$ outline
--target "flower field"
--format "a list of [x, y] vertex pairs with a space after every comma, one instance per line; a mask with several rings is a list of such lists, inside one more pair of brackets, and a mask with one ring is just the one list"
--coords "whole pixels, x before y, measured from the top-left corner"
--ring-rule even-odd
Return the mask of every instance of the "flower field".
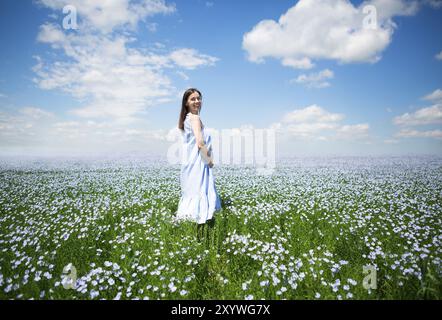
[[174, 218], [180, 195], [180, 166], [152, 160], [36, 160], [22, 161], [2, 160], [0, 164], [0, 299], [360, 299], [442, 299], [442, 157], [404, 157], [360, 157], [292, 158], [279, 161], [272, 175], [258, 175], [253, 167], [222, 165], [213, 167], [216, 186], [222, 201], [222, 208], [212, 223], [200, 228], [190, 222], [174, 223]]

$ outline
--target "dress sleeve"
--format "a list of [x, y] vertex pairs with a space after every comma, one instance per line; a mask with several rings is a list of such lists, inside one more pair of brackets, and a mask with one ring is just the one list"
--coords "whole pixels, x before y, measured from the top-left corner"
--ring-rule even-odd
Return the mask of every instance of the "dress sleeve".
[[195, 115], [191, 114], [190, 116], [189, 114], [190, 120], [190, 121], [194, 135], [195, 135], [196, 141], [199, 147], [201, 147], [205, 145], [202, 134], [200, 117], [197, 115]]

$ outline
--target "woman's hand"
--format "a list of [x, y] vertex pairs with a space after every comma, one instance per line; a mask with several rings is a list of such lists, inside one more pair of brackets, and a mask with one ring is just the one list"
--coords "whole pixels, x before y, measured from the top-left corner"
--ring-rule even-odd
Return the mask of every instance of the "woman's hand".
[[208, 165], [210, 169], [211, 168], [215, 165], [214, 164], [213, 161], [210, 161]]

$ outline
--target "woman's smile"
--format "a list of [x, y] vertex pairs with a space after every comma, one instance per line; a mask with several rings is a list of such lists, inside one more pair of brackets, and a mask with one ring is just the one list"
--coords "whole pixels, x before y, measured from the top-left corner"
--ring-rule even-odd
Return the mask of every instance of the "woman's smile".
[[190, 112], [194, 114], [198, 114], [201, 107], [201, 98], [198, 92], [193, 92], [188, 98], [188, 105], [190, 109]]

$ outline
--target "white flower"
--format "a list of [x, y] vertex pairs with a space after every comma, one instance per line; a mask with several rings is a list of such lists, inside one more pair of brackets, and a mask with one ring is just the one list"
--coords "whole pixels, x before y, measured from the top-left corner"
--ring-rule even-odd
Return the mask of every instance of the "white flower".
[[175, 292], [177, 289], [177, 288], [172, 281], [171, 283], [169, 283], [168, 287], [171, 292]]
[[90, 295], [91, 299], [93, 299], [99, 295], [99, 292], [95, 290], [91, 290]]
[[181, 290], [180, 293], [181, 296], [183, 296], [187, 295], [188, 291], [184, 290]]
[[263, 280], [265, 281], [261, 281], [260, 284], [261, 287], [267, 286], [269, 283], [269, 281], [267, 280]]
[[273, 285], [275, 285], [275, 286], [280, 283], [280, 279], [274, 275], [272, 275]]
[[321, 295], [320, 293], [316, 293], [315, 296], [316, 299], [318, 299], [322, 296]]
[[254, 298], [254, 296], [253, 295], [249, 295], [245, 297], [245, 300], [253, 300]]

